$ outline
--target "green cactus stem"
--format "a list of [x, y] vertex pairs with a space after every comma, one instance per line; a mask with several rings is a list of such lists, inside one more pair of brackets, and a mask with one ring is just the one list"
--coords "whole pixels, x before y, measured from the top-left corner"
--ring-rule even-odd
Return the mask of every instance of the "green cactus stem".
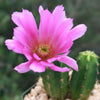
[[77, 99], [83, 100], [87, 100], [88, 97], [91, 91], [94, 87], [95, 82], [96, 82], [98, 67], [98, 57], [94, 52], [88, 51], [84, 51], [86, 52], [81, 52], [79, 55], [78, 60], [77, 62], [79, 67], [79, 71], [77, 72], [73, 71], [73, 72], [70, 84], [70, 88], [71, 96], [72, 100], [79, 100]]
[[[68, 78], [69, 80], [68, 72], [63, 72], [65, 73], [59, 72], [57, 72], [50, 70], [48, 67], [45, 72], [41, 74], [41, 76], [43, 80], [44, 87], [47, 93], [52, 99], [53, 100], [63, 100], [67, 97], [68, 85]], [[56, 62], [56, 64], [61, 64], [61, 66], [65, 66], [64, 65], [63, 63]]]

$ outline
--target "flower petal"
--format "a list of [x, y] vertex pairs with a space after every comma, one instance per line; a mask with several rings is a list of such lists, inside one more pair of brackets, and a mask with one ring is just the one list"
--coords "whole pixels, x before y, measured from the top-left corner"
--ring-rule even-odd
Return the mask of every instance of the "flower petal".
[[39, 7], [40, 19], [39, 32], [40, 40], [42, 41], [46, 41], [48, 36], [48, 31], [49, 25], [48, 25], [51, 18], [51, 13], [46, 9], [47, 10], [43, 10], [42, 6]]
[[73, 59], [67, 56], [62, 56], [64, 57], [61, 57], [57, 60], [66, 64], [75, 70], [78, 71], [78, 67], [77, 62]]
[[39, 13], [40, 13], [44, 10], [42, 6], [40, 4], [39, 9]]
[[30, 69], [34, 71], [35, 72], [39, 72], [40, 73], [45, 71], [46, 67], [44, 65], [37, 61], [35, 61], [30, 65]]
[[[65, 26], [68, 27], [65, 25], [65, 22], [64, 22], [66, 20], [66, 22], [68, 21], [65, 14], [64, 7], [61, 5], [58, 6], [54, 9], [53, 13], [51, 14], [51, 18], [48, 21], [47, 23], [48, 23], [48, 33], [49, 33], [48, 40], [50, 40], [50, 42], [53, 42], [54, 39], [55, 39], [55, 35], [57, 37], [59, 36], [59, 34], [57, 35], [57, 33], [58, 31], [57, 30], [59, 29], [59, 27], [61, 27], [61, 24], [65, 25]], [[61, 29], [63, 31], [65, 30], [64, 28], [66, 27], [62, 27], [63, 29]], [[60, 35], [62, 34], [63, 32], [60, 33], [59, 31]], [[69, 27], [71, 24], [68, 26]], [[67, 24], [68, 25], [68, 24]], [[64, 29], [64, 30], [63, 29]], [[57, 31], [57, 32], [56, 32]], [[57, 36], [56, 35], [57, 35]], [[50, 38], [50, 39], [49, 39]]]
[[71, 37], [73, 41], [83, 36], [85, 33], [87, 29], [86, 25], [82, 24], [78, 25], [72, 29], [69, 33], [69, 34]]
[[12, 15], [12, 19], [14, 22], [16, 24], [21, 27], [23, 27], [25, 31], [29, 34], [31, 34], [31, 35], [34, 39], [34, 41], [37, 40], [38, 36], [38, 32], [36, 23], [33, 15], [32, 14], [32, 13], [27, 10], [24, 10], [23, 8], [22, 12], [14, 12]]
[[45, 62], [42, 61], [41, 63], [46, 66], [55, 71], [62, 72], [66, 72], [70, 70], [70, 68], [64, 67], [62, 68], [55, 65], [53, 63]]
[[47, 60], [47, 62], [49, 62], [50, 63], [55, 61], [64, 56], [68, 55], [70, 51], [68, 51], [65, 53], [60, 55], [56, 55], [56, 56]]
[[22, 45], [28, 48], [32, 48], [36, 43], [36, 41], [34, 41], [32, 36], [30, 35], [32, 34], [28, 34], [22, 27], [18, 27], [14, 28], [14, 39], [18, 41], [22, 44], [24, 44]]
[[48, 66], [49, 68], [55, 71], [61, 72], [65, 72], [70, 71], [70, 68], [64, 67], [62, 68], [57, 66], [53, 64], [50, 66]]
[[29, 49], [25, 47], [23, 50], [23, 53], [25, 57], [29, 60], [33, 59], [33, 54]]
[[[66, 20], [61, 23], [55, 31], [54, 34], [51, 34], [51, 38], [52, 37], [50, 41], [51, 43], [52, 41], [52, 44], [56, 45], [56, 44], [60, 43], [59, 42], [63, 44], [62, 40], [65, 41], [67, 41], [68, 35], [68, 33], [73, 26], [73, 19], [69, 18], [66, 19]], [[53, 23], [52, 22], [52, 24], [53, 24]]]
[[65, 32], [65, 37], [69, 31], [73, 26], [73, 19], [69, 18], [65, 18], [67, 19], [63, 21], [59, 26], [56, 31], [57, 35], [59, 32], [59, 35], [63, 35], [60, 33], [63, 33], [64, 34]]
[[[63, 12], [64, 8], [61, 4], [60, 6], [57, 6], [54, 10], [52, 14], [49, 12], [50, 11], [46, 9], [45, 11], [42, 6], [39, 7], [40, 19], [39, 31], [40, 39], [43, 41], [49, 40], [48, 41], [50, 40], [51, 41], [53, 37], [54, 33], [58, 33], [54, 31], [58, 30], [57, 29], [60, 24], [65, 20], [66, 20], [66, 21], [66, 25], [65, 24], [64, 22], [63, 25], [64, 23], [65, 27], [62, 27], [63, 29], [60, 30], [60, 31], [64, 29], [66, 26], [67, 29], [68, 27], [68, 31], [70, 26], [71, 28], [73, 23], [71, 23], [71, 20], [69, 24], [69, 18], [68, 21], [65, 15], [65, 11], [64, 10]], [[61, 34], [60, 32], [59, 32], [61, 36], [62, 31]]]
[[14, 52], [23, 54], [23, 48], [24, 48], [22, 44], [19, 42], [15, 40], [11, 39], [7, 39], [5, 42], [5, 44], [8, 48], [9, 50], [13, 50]]
[[55, 71], [61, 72], [65, 72], [70, 71], [70, 68], [64, 67], [65, 68], [61, 68], [55, 65], [51, 66], [49, 66], [49, 68]]
[[35, 53], [33, 53], [33, 57], [37, 60], [41, 60], [41, 58]]
[[71, 41], [69, 37], [67, 40], [62, 43], [64, 44], [60, 43], [58, 43], [60, 44], [55, 47], [58, 48], [56, 51], [57, 54], [64, 53], [68, 51], [72, 46], [73, 44], [72, 39]]
[[60, 24], [60, 23], [66, 19], [66, 17], [63, 5], [58, 5], [53, 11], [53, 13], [52, 13], [55, 19], [54, 22], [56, 26]]
[[25, 73], [31, 70], [30, 69], [29, 67], [31, 63], [31, 61], [27, 61], [29, 62], [22, 63], [14, 68], [14, 70], [18, 71], [20, 73]]

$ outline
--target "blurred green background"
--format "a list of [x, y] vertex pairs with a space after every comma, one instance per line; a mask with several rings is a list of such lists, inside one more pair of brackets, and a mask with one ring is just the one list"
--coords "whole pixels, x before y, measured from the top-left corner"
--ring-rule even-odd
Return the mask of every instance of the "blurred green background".
[[88, 49], [93, 51], [100, 56], [100, 0], [0, 0], [0, 100], [21, 100], [21, 96], [23, 92], [33, 84], [34, 84], [37, 79], [38, 75], [38, 73], [35, 73], [31, 71], [27, 73], [23, 74], [20, 74], [13, 70], [14, 67], [22, 62], [25, 62], [26, 60], [24, 56], [13, 52], [8, 50], [4, 44], [5, 39], [12, 38], [13, 33], [13, 29], [15, 26], [15, 25], [11, 20], [11, 14], [15, 11], [21, 11], [22, 9], [23, 8], [32, 11], [38, 25], [39, 25], [39, 16], [38, 9], [39, 5], [43, 5], [44, 8], [48, 8], [51, 12], [55, 7], [56, 6], [62, 4], [65, 8], [66, 13], [67, 17], [71, 17], [74, 18], [74, 25], [76, 25], [82, 23], [86, 24], [88, 28], [87, 32], [86, 33], [83, 37], [78, 40], [74, 42], [74, 46], [71, 49], [70, 57], [71, 56], [75, 58], [77, 56], [78, 52], [83, 51]]

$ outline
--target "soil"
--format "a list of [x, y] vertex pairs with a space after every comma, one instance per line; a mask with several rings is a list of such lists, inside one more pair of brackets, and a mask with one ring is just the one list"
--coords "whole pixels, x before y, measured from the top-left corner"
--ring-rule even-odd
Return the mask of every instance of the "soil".
[[[53, 99], [49, 98], [48, 97], [45, 90], [44, 89], [43, 83], [42, 82], [42, 78], [39, 78], [39, 80], [36, 85], [34, 89], [33, 87], [30, 92], [30, 94], [29, 92], [26, 96], [25, 94], [24, 100], [51, 100]], [[93, 90], [92, 91], [88, 99], [89, 100], [100, 100], [100, 85], [97, 81], [96, 83]], [[68, 99], [64, 99], [67, 100], [72, 100], [70, 99], [66, 98]]]

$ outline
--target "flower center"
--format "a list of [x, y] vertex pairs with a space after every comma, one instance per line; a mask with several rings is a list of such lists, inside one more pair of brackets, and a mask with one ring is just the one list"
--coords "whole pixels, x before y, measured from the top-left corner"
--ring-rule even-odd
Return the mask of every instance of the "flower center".
[[45, 44], [46, 45], [40, 45], [39, 48], [38, 52], [42, 55], [47, 55], [48, 54], [50, 50], [49, 51], [50, 47], [49, 46]]
[[36, 46], [35, 53], [42, 59], [40, 60], [45, 60], [43, 61], [47, 60], [47, 59], [52, 57], [53, 52], [52, 51], [52, 47], [50, 45], [46, 44], [39, 44], [37, 48]]

